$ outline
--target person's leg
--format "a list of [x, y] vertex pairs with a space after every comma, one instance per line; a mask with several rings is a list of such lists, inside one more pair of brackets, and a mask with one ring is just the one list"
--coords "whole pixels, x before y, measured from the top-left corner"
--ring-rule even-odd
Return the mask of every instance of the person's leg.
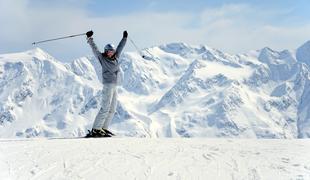
[[104, 84], [103, 91], [103, 95], [101, 103], [101, 107], [96, 117], [93, 125], [93, 129], [100, 129], [102, 128], [105, 121], [109, 113], [110, 107], [111, 106], [114, 92], [113, 87], [109, 84]]
[[110, 124], [116, 111], [117, 103], [117, 87], [116, 84], [113, 88], [113, 95], [110, 107], [106, 120], [105, 120], [103, 125], [102, 128], [104, 129], [108, 129], [108, 127]]

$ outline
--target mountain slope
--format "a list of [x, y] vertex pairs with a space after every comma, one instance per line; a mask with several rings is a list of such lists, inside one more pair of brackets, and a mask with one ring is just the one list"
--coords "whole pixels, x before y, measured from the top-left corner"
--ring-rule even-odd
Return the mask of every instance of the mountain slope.
[[[295, 51], [286, 50], [278, 52], [266, 47], [262, 49], [244, 54], [231, 55], [205, 46], [193, 46], [182, 43], [172, 43], [146, 49], [154, 56], [143, 58], [136, 52], [126, 52], [121, 56], [120, 63], [122, 80], [119, 92], [117, 111], [111, 125], [112, 131], [122, 136], [151, 137], [229, 137], [252, 138], [310, 138], [309, 75], [309, 57], [307, 52], [309, 41]], [[64, 136], [83, 136], [90, 127], [99, 108], [101, 95], [100, 66], [97, 60], [91, 56], [79, 58], [68, 64], [64, 64], [58, 61], [41, 49], [35, 49], [26, 52], [0, 55], [0, 137], [22, 137], [43, 136], [47, 137]]]
[[90, 63], [86, 64], [82, 69], [89, 68], [87, 79], [76, 75], [72, 72], [78, 72], [78, 70], [74, 63], [72, 67], [75, 71], [71, 71], [69, 67], [61, 63], [40, 49], [35, 49], [24, 53], [10, 54], [1, 56], [1, 67], [0, 88], [1, 108], [0, 123], [2, 127], [0, 132], [2, 137], [7, 137], [20, 136], [24, 137], [41, 136], [61, 136], [80, 135], [84, 134], [85, 126], [89, 126], [88, 117], [83, 115], [80, 111], [84, 104], [96, 95], [100, 90], [99, 81], [95, 82], [96, 75], [91, 73], [93, 68]]

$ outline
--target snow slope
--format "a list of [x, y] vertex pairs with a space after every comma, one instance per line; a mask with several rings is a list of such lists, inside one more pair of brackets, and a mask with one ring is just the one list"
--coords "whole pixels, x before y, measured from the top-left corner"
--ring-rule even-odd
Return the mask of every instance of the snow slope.
[[[144, 60], [137, 52], [125, 52], [121, 57], [121, 85], [119, 89], [119, 95], [117, 112], [111, 125], [111, 130], [122, 136], [145, 137], [217, 137], [256, 138], [310, 138], [310, 92], [309, 69], [310, 57], [309, 53], [310, 43], [306, 43], [295, 50], [275, 51], [267, 47], [262, 49], [244, 54], [231, 55], [206, 46], [194, 46], [183, 43], [173, 43], [152, 47], [147, 49], [154, 57], [147, 56]], [[100, 67], [97, 60], [92, 56], [82, 57], [69, 64], [64, 64], [58, 61], [41, 49], [35, 49], [26, 52], [0, 55], [0, 137], [6, 138], [13, 137], [69, 137], [85, 135], [86, 131], [91, 128], [95, 116], [99, 109], [99, 104], [101, 96]], [[141, 53], [148, 55], [144, 49]]]
[[167, 139], [139, 138], [85, 139], [54, 139], [50, 140], [36, 138], [38, 139], [18, 140], [0, 140], [0, 179], [30, 179], [34, 180], [51, 179], [87, 179], [91, 180], [100, 179], [157, 179], [233, 179], [244, 180], [275, 179], [287, 180], [290, 179], [296, 179], [303, 180], [310, 179], [310, 157], [309, 153], [310, 145], [310, 141], [306, 140], [264, 140], [218, 139], [196, 138], [189, 139], [185, 138], [165, 138]]

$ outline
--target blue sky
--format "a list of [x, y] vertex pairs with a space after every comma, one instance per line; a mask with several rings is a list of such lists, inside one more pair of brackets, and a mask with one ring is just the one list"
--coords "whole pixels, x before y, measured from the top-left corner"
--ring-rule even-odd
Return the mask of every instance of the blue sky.
[[[120, 39], [123, 30], [128, 30], [130, 36], [141, 47], [148, 47], [165, 43], [180, 42], [196, 45], [202, 44], [222, 50], [229, 53], [242, 53], [254, 49], [258, 49], [268, 46], [276, 50], [289, 49], [294, 49], [310, 39], [310, 0], [276, 0], [272, 1], [262, 0], [229, 0], [133, 0], [56, 0], [52, 1], [42, 0], [0, 0], [0, 54], [21, 51], [32, 49], [31, 42], [61, 36], [85, 32], [91, 29], [95, 32], [95, 40], [100, 48], [110, 42], [117, 44]], [[42, 44], [38, 46], [62, 61], [69, 61], [77, 57], [92, 54], [83, 37]], [[125, 51], [134, 51], [133, 46], [128, 42]]]

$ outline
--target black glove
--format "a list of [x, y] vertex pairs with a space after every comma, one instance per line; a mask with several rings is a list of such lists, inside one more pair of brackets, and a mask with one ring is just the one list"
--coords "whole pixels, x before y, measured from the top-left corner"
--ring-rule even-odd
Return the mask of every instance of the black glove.
[[128, 36], [128, 35], [127, 31], [124, 31], [123, 34], [123, 38], [127, 38]]
[[88, 38], [92, 36], [93, 35], [93, 31], [88, 31], [86, 34], [86, 35]]

